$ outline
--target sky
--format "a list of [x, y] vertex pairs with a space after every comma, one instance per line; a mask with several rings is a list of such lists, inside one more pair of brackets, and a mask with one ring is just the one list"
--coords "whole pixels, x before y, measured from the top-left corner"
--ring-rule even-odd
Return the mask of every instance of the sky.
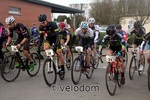
[[68, 6], [69, 8], [69, 4], [80, 3], [90, 3], [91, 0], [42, 0], [45, 1], [57, 4], [65, 6]]
[[[56, 4], [69, 7], [69, 4], [84, 3], [90, 3], [92, 1], [90, 0], [42, 0], [44, 1]], [[70, 16], [70, 14], [63, 14], [65, 13], [61, 14], [61, 13], [56, 14], [57, 13], [53, 14], [53, 18], [52, 19], [56, 18], [60, 15], [63, 15]]]

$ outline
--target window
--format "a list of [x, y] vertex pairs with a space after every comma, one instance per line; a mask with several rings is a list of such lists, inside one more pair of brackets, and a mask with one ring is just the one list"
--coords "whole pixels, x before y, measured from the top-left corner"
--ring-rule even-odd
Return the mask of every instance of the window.
[[19, 8], [13, 7], [9, 7], [9, 9], [8, 13], [11, 14], [15, 14], [20, 15], [21, 13], [21, 9]]

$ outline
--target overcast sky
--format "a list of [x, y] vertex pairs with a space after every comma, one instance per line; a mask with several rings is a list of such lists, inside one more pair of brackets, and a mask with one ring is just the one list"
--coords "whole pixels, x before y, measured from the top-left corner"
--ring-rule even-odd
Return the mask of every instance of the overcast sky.
[[[90, 3], [92, 1], [90, 0], [42, 0], [44, 1], [56, 4], [64, 6], [68, 6], [69, 8], [69, 4], [83, 3]], [[55, 17], [56, 19], [59, 15], [63, 15], [70, 16], [70, 14], [66, 14], [62, 13], [64, 14], [60, 13], [55, 14], [57, 13], [53, 14], [53, 16], [52, 21]]]
[[90, 3], [91, 0], [42, 0], [45, 1], [57, 4], [65, 6], [68, 6], [69, 8], [69, 4], [80, 3]]

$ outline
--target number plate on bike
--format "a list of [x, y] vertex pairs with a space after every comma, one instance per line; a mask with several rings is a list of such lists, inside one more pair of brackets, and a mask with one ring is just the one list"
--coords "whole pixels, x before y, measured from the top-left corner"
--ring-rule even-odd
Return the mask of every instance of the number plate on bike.
[[106, 61], [109, 62], [114, 62], [116, 57], [117, 56], [114, 56], [106, 55]]
[[75, 50], [78, 52], [83, 52], [83, 47], [79, 46], [77, 46], [76, 48], [75, 46]]
[[47, 56], [49, 56], [49, 57], [54, 55], [54, 53], [52, 49], [47, 49], [49, 50], [45, 50]]
[[11, 45], [11, 48], [13, 52], [18, 52], [17, 46]]

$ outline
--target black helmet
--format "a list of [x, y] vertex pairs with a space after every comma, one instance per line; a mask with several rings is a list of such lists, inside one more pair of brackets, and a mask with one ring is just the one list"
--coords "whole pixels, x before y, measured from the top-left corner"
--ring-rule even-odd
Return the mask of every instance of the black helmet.
[[42, 22], [46, 20], [47, 16], [43, 13], [41, 14], [40, 15], [38, 18], [39, 21]]
[[119, 30], [123, 29], [122, 28], [122, 27], [119, 23], [117, 26], [116, 24], [116, 29]]
[[112, 24], [113, 25], [108, 26], [107, 30], [106, 28], [106, 33], [111, 36], [115, 34], [116, 30], [116, 26]]
[[141, 21], [136, 21], [134, 24], [134, 28], [136, 29], [142, 26]]

